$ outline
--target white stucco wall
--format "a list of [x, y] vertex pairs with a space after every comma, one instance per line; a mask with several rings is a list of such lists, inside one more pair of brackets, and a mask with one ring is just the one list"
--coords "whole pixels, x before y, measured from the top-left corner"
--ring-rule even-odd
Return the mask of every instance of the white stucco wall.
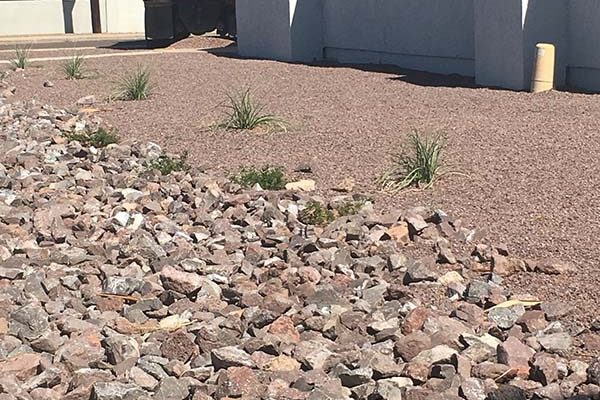
[[[92, 33], [90, 0], [0, 0], [0, 35], [23, 35], [73, 33]], [[100, 0], [102, 32], [119, 33], [144, 33], [144, 5], [143, 0]]]
[[50, 34], [57, 33], [65, 33], [64, 20], [62, 4], [62, 0], [0, 0], [0, 35]]
[[363, 62], [395, 64], [408, 68], [421, 69], [442, 73], [457, 73], [465, 75], [474, 75], [474, 33], [473, 0], [373, 0], [369, 1], [357, 0], [323, 0], [324, 42], [326, 57], [343, 62]]
[[144, 4], [143, 0], [100, 0], [101, 22], [102, 32], [119, 33], [140, 33], [145, 31], [144, 22]]

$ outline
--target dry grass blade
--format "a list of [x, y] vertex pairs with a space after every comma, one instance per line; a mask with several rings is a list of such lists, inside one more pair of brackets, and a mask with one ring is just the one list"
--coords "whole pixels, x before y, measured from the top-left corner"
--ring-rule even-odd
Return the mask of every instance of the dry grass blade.
[[425, 189], [430, 188], [438, 177], [442, 175], [442, 154], [445, 148], [446, 142], [444, 137], [440, 135], [428, 136], [413, 132], [408, 139], [408, 146], [399, 153], [393, 156], [392, 167], [381, 176], [378, 180], [378, 184], [385, 190], [396, 192], [411, 186], [415, 185]]
[[252, 130], [261, 126], [274, 126], [279, 128], [285, 130], [285, 122], [281, 119], [273, 115], [264, 113], [264, 106], [255, 104], [251, 97], [249, 88], [240, 94], [236, 95], [228, 94], [229, 102], [227, 116], [226, 120], [217, 126], [227, 129]]
[[15, 49], [15, 59], [11, 60], [11, 63], [15, 69], [26, 69], [30, 64], [29, 56], [30, 52], [30, 47], [23, 47], [17, 46]]

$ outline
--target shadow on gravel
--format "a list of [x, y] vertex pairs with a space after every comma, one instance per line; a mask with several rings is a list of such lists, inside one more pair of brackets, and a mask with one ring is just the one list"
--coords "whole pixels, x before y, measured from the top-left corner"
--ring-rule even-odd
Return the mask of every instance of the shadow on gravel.
[[141, 40], [122, 41], [103, 46], [100, 46], [100, 48], [118, 50], [132, 50], [147, 49], [148, 47], [146, 40], [140, 39]]
[[[294, 62], [285, 62], [291, 64], [308, 65], [310, 66], [328, 68], [348, 68], [357, 69], [362, 71], [398, 75], [390, 78], [390, 80], [401, 81], [420, 86], [458, 88], [456, 87], [469, 88], [478, 88], [473, 77], [463, 76], [455, 74], [449, 75], [438, 74], [406, 69], [394, 65], [378, 64], [356, 64], [340, 63], [332, 61], [325, 61], [316, 63]], [[240, 56], [237, 52], [237, 45], [233, 43], [228, 46], [208, 49], [203, 50], [216, 56], [229, 58], [242, 59], [260, 59], [260, 58]]]

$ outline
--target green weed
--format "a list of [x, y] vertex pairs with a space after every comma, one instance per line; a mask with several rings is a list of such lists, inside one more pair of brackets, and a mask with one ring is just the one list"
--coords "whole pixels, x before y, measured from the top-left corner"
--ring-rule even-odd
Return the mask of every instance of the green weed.
[[236, 183], [244, 187], [251, 187], [258, 183], [264, 190], [280, 190], [284, 189], [287, 182], [283, 168], [276, 166], [265, 166], [261, 168], [251, 167], [243, 168], [231, 178], [232, 182]]
[[329, 209], [324, 205], [320, 202], [315, 200], [310, 200], [307, 204], [305, 208], [299, 212], [299, 221], [307, 225], [324, 226], [332, 222], [335, 218], [333, 211]]
[[340, 216], [349, 216], [358, 214], [365, 205], [367, 201], [345, 201], [334, 208], [337, 215]]
[[119, 139], [115, 131], [111, 130], [107, 130], [103, 128], [99, 128], [98, 130], [92, 132], [88, 131], [77, 133], [73, 132], [65, 133], [65, 137], [66, 137], [68, 141], [76, 141], [80, 142], [83, 146], [90, 147], [102, 148], [107, 146], [111, 144], [115, 144], [119, 142]]
[[162, 175], [169, 175], [174, 172], [186, 171], [190, 169], [190, 167], [187, 162], [188, 152], [186, 151], [179, 157], [174, 157], [167, 155], [162, 155], [157, 158], [149, 163], [148, 166], [151, 169], [160, 171]]

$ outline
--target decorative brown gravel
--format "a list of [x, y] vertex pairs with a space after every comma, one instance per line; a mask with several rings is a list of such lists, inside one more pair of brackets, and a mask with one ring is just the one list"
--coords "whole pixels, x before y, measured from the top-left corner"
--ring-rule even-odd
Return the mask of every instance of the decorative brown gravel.
[[[327, 190], [348, 176], [357, 180], [357, 189], [373, 195], [378, 207], [423, 205], [442, 209], [462, 219], [464, 224], [486, 229], [490, 243], [505, 243], [517, 255], [531, 257], [553, 257], [572, 261], [581, 271], [571, 278], [526, 274], [510, 278], [507, 283], [516, 293], [531, 293], [545, 300], [563, 300], [578, 307], [572, 321], [587, 324], [597, 317], [600, 281], [600, 224], [597, 219], [600, 212], [600, 103], [597, 96], [559, 92], [534, 95], [527, 93], [453, 86], [469, 82], [411, 73], [407, 75], [390, 72], [370, 72], [359, 67], [323, 67], [267, 61], [230, 58], [205, 52], [189, 54], [170, 54], [89, 60], [89, 65], [100, 73], [100, 78], [74, 82], [64, 80], [57, 63], [11, 75], [8, 81], [18, 87], [16, 99], [31, 99], [60, 106], [72, 106], [79, 97], [92, 94], [101, 100], [107, 97], [118, 74], [137, 65], [149, 65], [158, 88], [150, 100], [139, 102], [101, 102], [98, 106], [103, 117], [117, 127], [124, 139], [156, 141], [174, 153], [188, 150], [194, 163], [227, 173], [243, 165], [281, 164], [291, 171], [300, 163], [310, 163], [315, 171], [311, 176], [322, 190]], [[431, 191], [408, 191], [392, 196], [377, 191], [373, 181], [388, 164], [390, 152], [397, 148], [412, 129], [445, 133], [448, 138], [447, 165], [462, 174], [446, 175]], [[210, 126], [222, 118], [226, 93], [250, 87], [256, 99], [267, 105], [267, 110], [284, 118], [291, 124], [287, 132], [262, 134], [211, 130]], [[56, 83], [54, 88], [41, 87], [46, 78]]]

